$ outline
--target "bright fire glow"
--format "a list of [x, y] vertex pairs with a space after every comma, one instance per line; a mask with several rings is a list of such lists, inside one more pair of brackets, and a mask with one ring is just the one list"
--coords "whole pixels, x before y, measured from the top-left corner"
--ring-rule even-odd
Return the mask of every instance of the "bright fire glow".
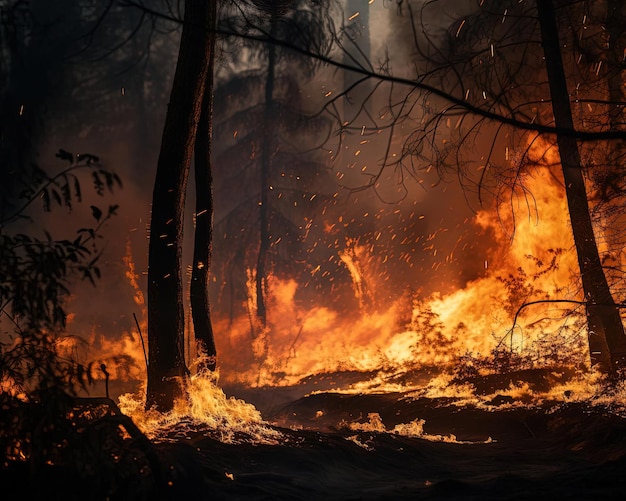
[[[366, 238], [336, 238], [333, 260], [351, 281], [351, 287], [335, 288], [337, 297], [323, 306], [304, 302], [299, 295], [304, 285], [292, 277], [267, 276], [267, 323], [262, 326], [256, 316], [256, 278], [252, 269], [246, 270], [246, 313], [229, 319], [213, 311], [214, 328], [223, 383], [252, 387], [297, 385], [309, 377], [337, 374], [331, 389], [348, 393], [405, 392], [406, 398], [449, 398], [457, 405], [475, 405], [489, 410], [497, 397], [500, 407], [558, 400], [599, 400], [604, 382], [594, 371], [584, 375], [579, 369], [587, 363], [587, 347], [583, 313], [576, 301], [582, 297], [575, 280], [578, 270], [562, 183], [548, 166], [524, 174], [524, 189], [514, 189], [509, 199], [496, 209], [479, 211], [467, 222], [493, 236], [500, 245], [475, 256], [485, 273], [450, 292], [421, 293], [419, 283], [407, 294], [384, 295], [380, 292], [389, 288], [388, 255], [380, 255]], [[174, 410], [166, 415], [143, 411], [143, 395], [122, 395], [120, 405], [149, 436], [163, 439], [182, 423], [208, 426], [221, 441], [234, 442], [240, 434], [256, 444], [277, 441], [278, 434], [266, 425], [253, 405], [226, 396], [216, 383], [216, 376], [202, 374], [189, 377], [186, 399], [178, 401]], [[145, 379], [145, 357], [137, 333], [125, 333], [115, 341], [94, 332], [90, 340], [90, 353], [107, 364], [111, 379]], [[544, 369], [547, 389], [512, 379], [489, 389], [479, 389], [472, 378], [495, 375], [502, 369], [524, 370]], [[421, 419], [389, 430], [372, 415], [369, 422], [348, 426], [355, 431], [382, 431], [454, 442], [454, 437], [426, 437]], [[141, 309], [140, 329], [147, 333], [145, 304], [129, 245], [124, 259], [135, 302]], [[536, 137], [527, 154], [538, 164], [558, 165], [558, 154]], [[448, 229], [432, 229], [421, 237], [425, 251], [436, 257], [435, 237]], [[450, 252], [437, 267], [455, 266]], [[114, 364], [110, 354], [125, 357], [131, 364]], [[352, 311], [343, 307], [344, 294], [351, 295]], [[359, 372], [360, 376], [342, 381], [341, 373]], [[617, 391], [611, 395], [613, 403], [626, 399]], [[553, 299], [574, 301], [548, 304]], [[77, 348], [68, 341], [68, 353]], [[310, 275], [320, 272], [319, 265]], [[95, 378], [105, 377], [96, 371]]]
[[[517, 355], [533, 353], [539, 364], [545, 347], [558, 345], [562, 360], [569, 359], [577, 363], [585, 358], [585, 342], [580, 315], [566, 315], [578, 305], [571, 303], [543, 303], [518, 310], [524, 303], [552, 299], [580, 300], [579, 292], [570, 285], [577, 269], [562, 186], [547, 169], [538, 169], [524, 179], [527, 191], [514, 193], [509, 206], [496, 211], [483, 211], [476, 214], [474, 222], [495, 233], [505, 247], [493, 255], [475, 257], [490, 264], [485, 275], [448, 294], [434, 293], [425, 297], [415, 296], [378, 309], [365, 301], [367, 289], [376, 290], [379, 277], [376, 273], [380, 258], [367, 254], [367, 248], [348, 240], [344, 249], [338, 251], [339, 258], [349, 270], [360, 309], [348, 315], [328, 307], [302, 307], [297, 302], [298, 282], [269, 276], [270, 303], [262, 358], [248, 359], [237, 348], [250, 343], [250, 324], [248, 318], [238, 318], [230, 326], [220, 319], [216, 323], [218, 349], [221, 337], [228, 336], [228, 343], [222, 347], [222, 363], [226, 380], [238, 381], [254, 386], [295, 384], [304, 377], [322, 372], [383, 370], [388, 374], [424, 367], [449, 368], [467, 353], [486, 358], [497, 347]], [[517, 312], [519, 316], [513, 329], [513, 321]]]
[[280, 433], [267, 426], [259, 412], [254, 406], [236, 398], [226, 396], [217, 384], [217, 375], [210, 373], [200, 373], [189, 377], [185, 388], [186, 398], [177, 399], [173, 410], [168, 413], [144, 410], [145, 393], [127, 394], [120, 396], [120, 409], [133, 420], [148, 437], [157, 440], [167, 440], [169, 435], [175, 431], [179, 433], [205, 426], [216, 439], [226, 443], [235, 443], [245, 441], [257, 444], [274, 444], [281, 438]]
[[[408, 423], [402, 423], [395, 426], [390, 430], [387, 429], [378, 413], [368, 413], [368, 422], [362, 423], [340, 423], [342, 427], [355, 431], [364, 432], [375, 432], [382, 433], [386, 432], [403, 436], [436, 442], [441, 442], [463, 444], [469, 444], [475, 442], [461, 441], [457, 440], [456, 436], [452, 434], [446, 435], [427, 434], [424, 430], [425, 419], [416, 419]], [[494, 440], [490, 438], [481, 443], [490, 443]], [[348, 437], [348, 439], [354, 441], [356, 437]]]

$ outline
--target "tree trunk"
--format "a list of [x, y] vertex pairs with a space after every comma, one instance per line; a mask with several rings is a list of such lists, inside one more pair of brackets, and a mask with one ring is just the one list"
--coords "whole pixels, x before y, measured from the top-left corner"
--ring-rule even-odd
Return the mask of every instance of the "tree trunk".
[[181, 380], [187, 372], [184, 359], [184, 322], [181, 263], [185, 194], [189, 170], [201, 108], [212, 43], [211, 35], [207, 28], [210, 24], [213, 1], [204, 0], [186, 0], [184, 21], [176, 69], [167, 113], [165, 121], [154, 187], [150, 231], [148, 285], [148, 333], [149, 357], [146, 407], [164, 411], [171, 410], [175, 399], [179, 392]]
[[[216, 350], [210, 316], [209, 293], [209, 282], [211, 259], [213, 208], [212, 183], [211, 143], [212, 129], [214, 39], [214, 34], [202, 105], [202, 112], [198, 126], [195, 147], [195, 162], [194, 166], [196, 194], [196, 220], [194, 242], [194, 252], [190, 292], [190, 298], [195, 338], [200, 355], [208, 357], [201, 367], [213, 371], [216, 367]], [[212, 22], [211, 27], [215, 27], [215, 19], [216, 13], [215, 2], [210, 2], [212, 9]]]
[[[589, 344], [592, 365], [598, 365], [602, 371], [613, 374], [626, 361], [626, 339], [619, 311], [611, 294], [601, 263], [591, 221], [587, 196], [582, 170], [582, 164], [577, 141], [571, 136], [557, 133], [557, 142], [560, 155], [573, 234], [579, 264], [587, 310]], [[558, 37], [558, 30], [552, 0], [537, 0], [541, 34], [552, 100], [553, 111], [556, 128], [563, 130], [573, 130], [574, 127]]]
[[[260, 241], [256, 271], [256, 283], [257, 317], [263, 326], [266, 326], [267, 316], [265, 301], [266, 281], [266, 266], [267, 256], [270, 246], [270, 230], [268, 197], [270, 186], [271, 157], [274, 143], [273, 137], [275, 133], [270, 126], [272, 121], [274, 84], [275, 77], [276, 51], [274, 44], [270, 43], [268, 49], [268, 74], [265, 87], [265, 105], [263, 123], [264, 130], [261, 156], [260, 203], [259, 211], [260, 223]], [[276, 15], [272, 14], [270, 22], [270, 37], [274, 37], [276, 30]]]

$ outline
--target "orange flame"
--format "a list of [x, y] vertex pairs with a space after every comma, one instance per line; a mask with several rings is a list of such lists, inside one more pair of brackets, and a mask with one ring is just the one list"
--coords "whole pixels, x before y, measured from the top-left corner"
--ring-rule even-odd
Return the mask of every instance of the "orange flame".
[[[525, 175], [525, 188], [514, 192], [510, 200], [495, 211], [481, 211], [475, 215], [474, 222], [495, 234], [504, 247], [492, 255], [476, 256], [487, 268], [484, 276], [449, 294], [434, 293], [425, 297], [414, 296], [409, 302], [396, 300], [382, 308], [366, 307], [367, 289], [375, 290], [381, 275], [376, 269], [380, 261], [354, 239], [347, 239], [344, 248], [337, 251], [338, 259], [349, 269], [355, 296], [361, 308], [352, 315], [343, 314], [331, 307], [302, 307], [297, 300], [299, 286], [295, 280], [269, 277], [271, 303], [264, 340], [264, 355], [260, 358], [252, 356], [244, 363], [232, 363], [233, 351], [247, 343], [249, 327], [243, 318], [229, 325], [218, 319], [216, 323], [218, 336], [228, 334], [228, 341], [222, 348], [222, 366], [227, 380], [244, 382], [250, 385], [292, 385], [308, 375], [345, 370], [399, 372], [427, 366], [449, 367], [467, 353], [485, 357], [500, 346], [517, 355], [537, 351], [537, 359], [541, 364], [542, 350], [549, 345], [560, 344], [564, 360], [571, 350], [572, 360], [584, 360], [584, 332], [581, 328], [580, 316], [567, 315], [573, 304], [540, 304], [520, 309], [524, 303], [554, 299], [579, 300], [581, 295], [573, 280], [578, 271], [562, 184], [547, 168], [538, 168]], [[530, 147], [530, 156], [540, 155], [547, 162], [554, 162], [554, 148], [538, 139]], [[236, 355], [241, 361], [241, 350]]]
[[225, 443], [236, 443], [244, 441], [259, 444], [276, 444], [281, 437], [280, 433], [272, 428], [264, 422], [259, 412], [254, 406], [236, 398], [226, 396], [217, 383], [218, 374], [202, 372], [189, 377], [184, 388], [186, 396], [177, 400], [173, 410], [166, 413], [144, 410], [145, 393], [127, 394], [120, 396], [120, 408], [123, 413], [131, 417], [149, 438], [164, 441], [174, 431], [179, 432], [194, 429], [204, 425], [210, 429], [215, 438]]

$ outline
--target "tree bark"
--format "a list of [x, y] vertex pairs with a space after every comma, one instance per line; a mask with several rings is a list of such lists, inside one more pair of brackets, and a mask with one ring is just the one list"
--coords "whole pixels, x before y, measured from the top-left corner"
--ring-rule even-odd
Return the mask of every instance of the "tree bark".
[[[626, 338], [620, 314], [612, 296], [601, 263], [591, 220], [578, 143], [571, 135], [557, 133], [557, 143], [560, 155], [572, 228], [587, 309], [588, 335], [592, 365], [598, 365], [602, 371], [613, 374], [617, 369], [621, 368], [626, 360]], [[574, 127], [558, 35], [558, 29], [552, 0], [537, 0], [541, 34], [552, 101], [556, 129], [573, 132]]]
[[[271, 158], [274, 143], [273, 136], [275, 132], [271, 130], [272, 115], [274, 111], [273, 102], [275, 80], [276, 48], [271, 42], [268, 47], [268, 74], [265, 87], [265, 104], [263, 124], [264, 129], [261, 155], [260, 200], [259, 214], [260, 220], [260, 240], [256, 271], [256, 283], [257, 317], [263, 326], [266, 326], [267, 314], [265, 300], [266, 282], [267, 284], [266, 270], [267, 254], [270, 247], [270, 230], [268, 197], [270, 188]], [[276, 14], [272, 14], [270, 21], [270, 37], [274, 37], [276, 30]]]
[[187, 371], [184, 358], [184, 322], [181, 263], [185, 196], [190, 162], [192, 156], [203, 97], [212, 44], [212, 39], [209, 30], [213, 1], [201, 0], [186, 0], [184, 20], [177, 64], [164, 127], [153, 193], [149, 249], [148, 292], [148, 335], [149, 357], [146, 407], [164, 411], [171, 410], [180, 389], [181, 379], [185, 377]]
[[[216, 349], [211, 322], [209, 294], [209, 281], [211, 261], [213, 209], [212, 176], [211, 145], [213, 100], [214, 33], [203, 98], [201, 116], [197, 131], [195, 147], [195, 162], [194, 166], [196, 197], [196, 220], [194, 242], [194, 252], [190, 290], [190, 298], [195, 340], [199, 351], [199, 355], [207, 357], [200, 367], [213, 371], [216, 367]], [[215, 2], [210, 2], [212, 10], [211, 28], [215, 27], [216, 11]]]

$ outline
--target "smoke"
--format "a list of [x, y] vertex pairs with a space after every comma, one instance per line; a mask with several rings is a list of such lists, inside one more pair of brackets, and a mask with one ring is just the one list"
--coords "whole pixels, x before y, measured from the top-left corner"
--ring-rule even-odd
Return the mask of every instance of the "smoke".
[[[409, 130], [396, 130], [393, 135], [376, 130], [375, 125], [389, 125], [389, 87], [380, 87], [368, 104], [368, 112], [377, 119], [371, 120], [345, 100], [338, 103], [345, 117], [353, 119], [340, 142], [336, 135], [322, 147], [330, 153], [317, 152], [313, 156], [326, 163], [325, 172], [316, 178], [314, 189], [308, 188], [308, 200], [317, 193], [318, 202], [301, 209], [293, 220], [299, 229], [299, 250], [291, 248], [274, 269], [274, 276], [296, 280], [292, 298], [300, 308], [331, 308], [343, 317], [342, 324], [360, 320], [364, 309], [385, 312], [412, 292], [426, 297], [434, 293], [447, 294], [485, 275], [485, 261], [491, 261], [496, 251], [493, 229], [477, 224], [463, 189], [452, 179], [441, 180], [436, 171], [421, 173], [419, 179], [410, 179], [393, 163]], [[159, 143], [158, 125], [164, 115], [167, 92], [156, 92], [150, 115], [146, 115], [146, 97], [139, 99], [128, 80], [148, 92], [154, 88], [156, 78], [162, 78], [161, 89], [166, 89], [171, 77], [135, 68], [114, 85], [97, 124], [80, 126], [78, 147], [92, 151], [106, 150], [106, 163], [119, 164], [126, 184], [119, 195], [120, 215], [112, 224], [102, 262], [104, 276], [98, 288], [78, 287], [71, 303], [77, 314], [72, 329], [92, 333], [92, 327], [107, 335], [136, 331], [131, 313], [139, 311], [133, 300], [135, 292], [124, 276], [127, 268], [123, 261], [129, 243], [140, 277], [145, 277], [147, 261], [147, 229], [152, 181]], [[256, 247], [257, 231], [250, 214], [238, 223], [234, 240], [215, 233], [212, 293], [212, 314], [216, 325], [217, 345], [223, 360], [255, 361], [249, 321], [251, 315], [245, 261]], [[242, 190], [242, 177], [227, 178], [239, 167], [236, 163], [216, 165], [216, 222], [220, 221], [251, 194]], [[343, 76], [332, 70], [321, 72], [322, 77], [300, 82], [300, 93], [310, 96], [306, 111], [317, 112], [325, 102], [325, 88], [341, 89]], [[371, 15], [372, 58], [381, 61], [384, 56], [380, 33], [389, 33], [397, 27], [391, 22], [373, 22], [391, 13], [378, 5]], [[236, 96], [237, 101], [217, 100], [215, 107], [215, 117], [234, 114], [237, 102], [244, 108], [262, 102], [262, 80], [252, 95]], [[284, 337], [273, 331], [270, 340], [274, 350], [287, 354], [293, 332]], [[317, 141], [301, 137], [292, 149], [302, 151]], [[354, 292], [354, 270], [362, 274], [361, 299]], [[217, 137], [226, 136], [243, 135], [243, 129], [233, 131], [217, 127]], [[410, 53], [409, 48], [389, 46], [394, 58]], [[174, 60], [171, 51], [166, 51], [168, 63], [159, 66], [173, 70]], [[368, 86], [352, 97], [356, 103], [374, 87]], [[187, 213], [186, 235], [192, 235], [192, 213]], [[363, 189], [387, 162], [376, 184]], [[352, 255], [353, 271], [346, 263], [346, 255]], [[215, 144], [217, 155], [225, 143]], [[227, 254], [239, 245], [240, 253]], [[138, 282], [145, 292], [145, 278]], [[309, 167], [302, 156], [302, 169]], [[232, 273], [221, 274], [229, 265]], [[375, 338], [373, 331], [366, 339]]]
[[[503, 314], [493, 323], [493, 301], [500, 314], [507, 295], [497, 291], [507, 274], [525, 261], [524, 253], [540, 254], [539, 248], [510, 250], [510, 233], [503, 231], [493, 198], [481, 206], [476, 194], [454, 172], [442, 173], [417, 159], [402, 156], [405, 141], [422, 120], [418, 110], [402, 125], [398, 103], [409, 90], [369, 80], [351, 92], [350, 100], [338, 96], [346, 82], [344, 75], [332, 68], [324, 68], [308, 79], [290, 63], [277, 67], [277, 85], [284, 99], [281, 113], [317, 113], [327, 121], [300, 118], [298, 126], [271, 129], [286, 140], [273, 153], [276, 163], [284, 161], [285, 189], [274, 193], [292, 204], [281, 213], [282, 234], [275, 230], [272, 243], [274, 266], [268, 278], [269, 328], [255, 332], [251, 268], [258, 246], [258, 177], [252, 163], [260, 148], [258, 140], [245, 141], [246, 133], [261, 129], [259, 107], [263, 100], [263, 77], [258, 75], [247, 88], [240, 82], [251, 74], [248, 67], [229, 66], [237, 80], [223, 81], [225, 98], [215, 101], [216, 221], [211, 281], [212, 312], [223, 378], [251, 383], [290, 383], [315, 372], [345, 368], [367, 370], [410, 363], [449, 363], [461, 350], [479, 347], [487, 352], [494, 346], [493, 330], [502, 335], [511, 319]], [[75, 312], [69, 332], [94, 340], [104, 337], [119, 343], [94, 342], [90, 356], [128, 355], [140, 375], [144, 362], [133, 314], [137, 315], [146, 335], [143, 307], [136, 302], [138, 292], [146, 293], [147, 242], [152, 186], [175, 59], [176, 34], [154, 32], [151, 38], [132, 40], [116, 53], [124, 64], [106, 59], [67, 69], [70, 87], [53, 115], [46, 118], [48, 127], [40, 158], [51, 158], [59, 146], [77, 153], [93, 152], [121, 176], [125, 186], [103, 200], [87, 198], [83, 206], [113, 203], [120, 205], [119, 214], [105, 228], [101, 261], [102, 277], [96, 288], [84, 281], [73, 284], [70, 309]], [[414, 76], [415, 47], [407, 4], [386, 4], [380, 0], [370, 4], [371, 63], [400, 76]], [[70, 239], [74, 229], [90, 224], [91, 213], [78, 209], [70, 216], [56, 212], [40, 220], [41, 226]], [[458, 2], [436, 2], [442, 9], [422, 20], [441, 36], [451, 19], [459, 19]], [[491, 141], [486, 136], [474, 145], [471, 161], [478, 166]], [[193, 213], [187, 211], [185, 235], [193, 235]], [[245, 127], [232, 127], [238, 113], [245, 118]], [[136, 284], [128, 277], [130, 261], [135, 266]], [[150, 54], [144, 58], [142, 40], [150, 43]], [[225, 224], [229, 217], [243, 206], [250, 207]], [[410, 2], [415, 14], [425, 2]], [[185, 250], [186, 263], [190, 262], [190, 245]], [[94, 78], [85, 78], [86, 69], [94, 72]]]

